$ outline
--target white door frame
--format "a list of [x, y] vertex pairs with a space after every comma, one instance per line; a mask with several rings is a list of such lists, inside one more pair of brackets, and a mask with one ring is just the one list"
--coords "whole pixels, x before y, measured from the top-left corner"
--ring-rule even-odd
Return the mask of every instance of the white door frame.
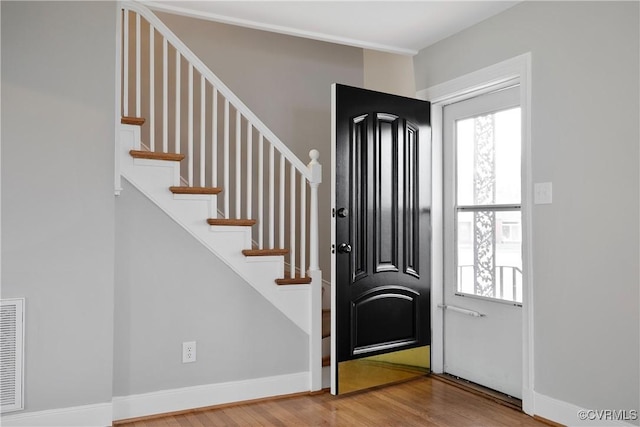
[[522, 212], [523, 242], [522, 252], [523, 260], [523, 301], [522, 342], [523, 348], [522, 375], [522, 395], [523, 411], [532, 416], [534, 412], [534, 359], [534, 341], [532, 253], [532, 201], [531, 140], [531, 54], [527, 53], [417, 92], [416, 98], [431, 101], [432, 143], [432, 195], [434, 203], [432, 209], [432, 272], [431, 307], [432, 340], [431, 345], [431, 370], [435, 373], [443, 373], [443, 331], [444, 321], [443, 310], [436, 306], [443, 303], [442, 285], [444, 278], [444, 234], [443, 205], [443, 155], [442, 122], [444, 106], [504, 87], [519, 83], [522, 118]]

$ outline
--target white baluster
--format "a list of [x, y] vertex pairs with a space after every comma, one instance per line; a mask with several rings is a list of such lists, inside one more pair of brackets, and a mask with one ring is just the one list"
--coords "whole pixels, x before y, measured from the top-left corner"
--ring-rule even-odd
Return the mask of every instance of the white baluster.
[[126, 8], [123, 12], [123, 33], [124, 31], [123, 53], [123, 116], [128, 116], [129, 106], [129, 40], [129, 16], [130, 12]]
[[270, 143], [269, 150], [269, 169], [270, 173], [269, 180], [269, 248], [273, 249], [275, 245], [275, 199], [275, 153], [274, 146]]
[[181, 136], [181, 71], [181, 55], [176, 49], [176, 80], [175, 84], [176, 90], [176, 96], [175, 100], [176, 104], [175, 113], [175, 153], [181, 153], [181, 142], [180, 144]]
[[316, 149], [310, 151], [309, 155], [311, 160], [308, 166], [311, 173], [311, 177], [309, 184], [311, 192], [310, 197], [310, 243], [309, 247], [310, 253], [310, 258], [309, 271], [311, 272], [319, 270], [319, 247], [318, 224], [318, 187], [322, 180], [322, 166], [318, 163], [319, 153]]
[[224, 179], [223, 183], [224, 187], [223, 189], [224, 199], [224, 212], [226, 218], [230, 218], [229, 203], [229, 197], [230, 193], [229, 188], [229, 103], [228, 99], [225, 99], [224, 114], [224, 151], [223, 155], [224, 169]]
[[153, 27], [150, 23], [149, 26], [149, 137], [150, 151], [155, 151], [155, 75], [155, 51], [154, 53], [155, 31]]
[[263, 223], [264, 215], [264, 151], [263, 136], [260, 132], [259, 136], [258, 147], [258, 249], [264, 249], [264, 221]]
[[284, 248], [285, 236], [285, 158], [282, 153], [280, 156], [280, 181], [279, 204], [279, 247], [280, 249]]
[[163, 37], [163, 102], [162, 100], [163, 108], [163, 152], [168, 152], [168, 43], [167, 39]]
[[205, 108], [206, 92], [206, 84], [205, 79], [203, 74], [201, 74], [200, 83], [200, 151], [200, 186], [203, 187], [205, 186], [205, 142], [205, 126], [206, 122], [205, 118], [206, 106]]
[[246, 218], [251, 220], [252, 216], [252, 192], [253, 184], [252, 180], [253, 170], [253, 152], [252, 141], [253, 131], [251, 123], [247, 119], [247, 151], [246, 155], [247, 159], [246, 164], [247, 169], [246, 192]]
[[235, 206], [236, 218], [239, 219], [241, 218], [241, 116], [240, 112], [236, 108], [236, 118], [235, 122], [236, 128], [236, 150], [235, 157], [236, 155], [235, 170]]
[[301, 173], [300, 186], [300, 277], [306, 277], [306, 208], [306, 185], [307, 181], [304, 175]]
[[193, 65], [189, 62], [188, 73], [188, 120], [187, 124], [188, 128], [188, 184], [191, 188], [193, 185], [193, 133], [194, 135], [193, 128], [193, 91]]
[[218, 90], [214, 86], [213, 90], [213, 94], [212, 119], [212, 165], [211, 169], [212, 177], [212, 186], [217, 187], [218, 148]]
[[296, 235], [295, 231], [296, 221], [296, 171], [295, 166], [291, 163], [290, 170], [290, 201], [289, 199], [290, 207], [290, 246], [289, 250], [290, 262], [290, 277], [295, 278], [296, 260]]
[[136, 96], [135, 100], [136, 106], [136, 117], [141, 117], [141, 46], [141, 16], [136, 13]]

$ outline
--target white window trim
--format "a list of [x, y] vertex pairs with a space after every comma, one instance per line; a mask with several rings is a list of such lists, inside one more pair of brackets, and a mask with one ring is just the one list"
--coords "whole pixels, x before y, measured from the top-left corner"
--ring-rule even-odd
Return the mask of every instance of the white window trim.
[[522, 324], [523, 362], [522, 394], [523, 412], [534, 415], [534, 340], [532, 252], [532, 212], [531, 123], [531, 54], [527, 53], [417, 92], [416, 98], [431, 101], [432, 143], [432, 196], [434, 201], [432, 211], [432, 275], [431, 308], [432, 338], [431, 347], [431, 368], [434, 373], [443, 373], [443, 311], [437, 307], [443, 303], [442, 283], [444, 279], [444, 229], [443, 206], [443, 159], [442, 126], [443, 109], [446, 105], [519, 83], [522, 118], [522, 222], [523, 244], [522, 252], [523, 264], [523, 320]]

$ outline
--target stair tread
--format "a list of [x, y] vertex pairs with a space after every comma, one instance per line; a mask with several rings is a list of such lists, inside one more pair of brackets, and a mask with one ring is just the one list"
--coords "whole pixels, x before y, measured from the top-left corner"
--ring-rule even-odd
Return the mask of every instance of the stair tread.
[[285, 255], [289, 253], [289, 249], [281, 249], [278, 248], [274, 249], [255, 249], [243, 250], [242, 253], [246, 256], [270, 256]]
[[208, 224], [214, 226], [252, 226], [256, 224], [256, 220], [250, 219], [238, 219], [216, 218], [210, 218], [206, 220]]
[[180, 161], [184, 159], [185, 155], [181, 154], [156, 152], [136, 150], [130, 150], [130, 155], [135, 158], [142, 159], [162, 160], [171, 161]]
[[218, 194], [222, 192], [222, 188], [216, 187], [198, 187], [176, 186], [171, 186], [170, 191], [174, 194], [192, 194], [213, 195]]
[[324, 356], [322, 359], [322, 365], [323, 367], [332, 365], [331, 364], [331, 357], [329, 356]]
[[121, 119], [121, 124], [135, 125], [142, 126], [145, 122], [145, 118], [129, 116], [122, 116]]
[[290, 285], [307, 284], [311, 283], [311, 278], [309, 277], [296, 277], [292, 278], [290, 277], [286, 277], [284, 278], [276, 279], [275, 282], [279, 285]]

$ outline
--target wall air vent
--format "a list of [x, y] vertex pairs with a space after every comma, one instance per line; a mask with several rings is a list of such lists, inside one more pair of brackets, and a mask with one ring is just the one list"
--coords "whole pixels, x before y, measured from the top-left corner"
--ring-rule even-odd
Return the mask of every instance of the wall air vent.
[[2, 299], [0, 313], [0, 412], [5, 413], [24, 409], [23, 400], [23, 359], [24, 337], [24, 299]]

